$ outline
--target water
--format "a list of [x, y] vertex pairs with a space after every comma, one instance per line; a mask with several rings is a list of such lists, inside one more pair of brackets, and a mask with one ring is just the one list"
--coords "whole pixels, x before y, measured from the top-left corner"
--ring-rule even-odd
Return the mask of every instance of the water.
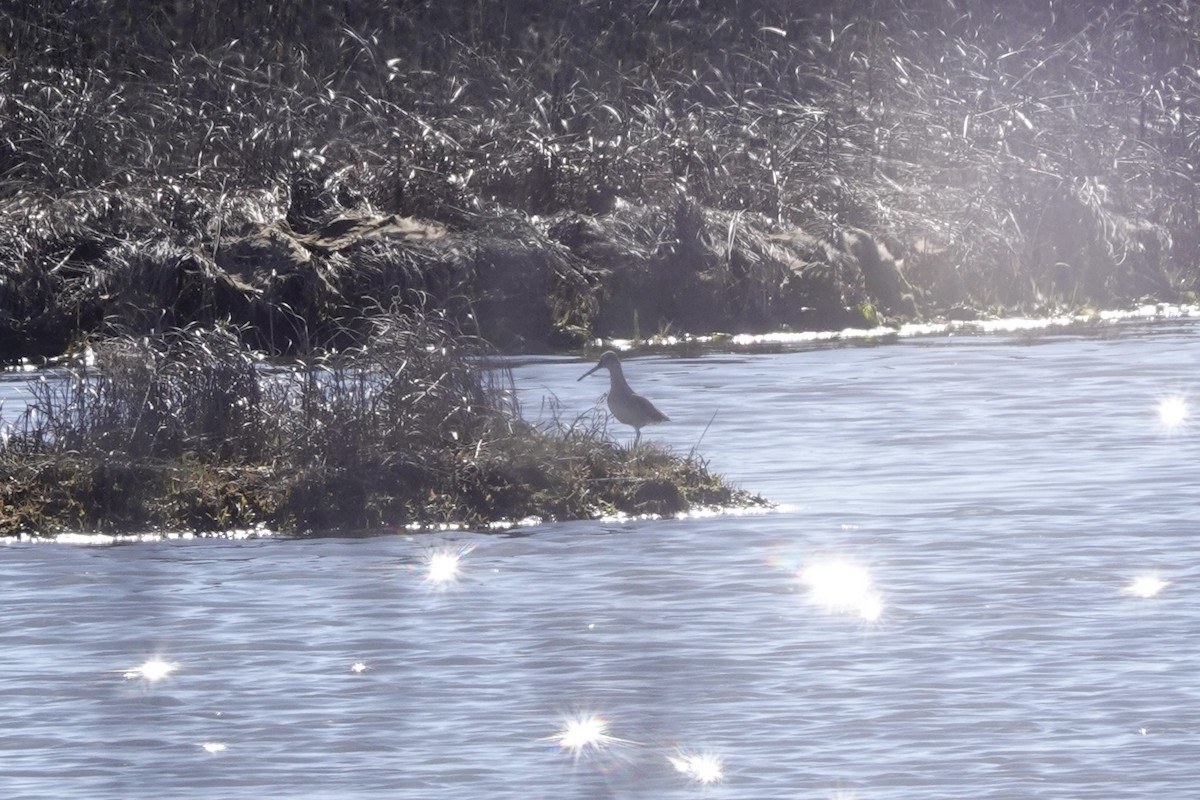
[[[1090, 336], [945, 337], [771, 354], [635, 359], [625, 365], [630, 382], [674, 418], [644, 435], [685, 452], [697, 444], [715, 471], [784, 505], [775, 514], [676, 520], [545, 525], [508, 534], [387, 535], [359, 538], [160, 541], [104, 546], [9, 544], [0, 557], [5, 612], [0, 622], [0, 796], [8, 798], [656, 798], [1180, 798], [1194, 796], [1200, 740], [1200, 543], [1200, 485], [1195, 470], [1199, 429], [1159, 411], [1163, 400], [1192, 394], [1200, 323], [1115, 326]], [[560, 357], [520, 366], [516, 376], [529, 416], [552, 391], [564, 416], [589, 410], [607, 387], [602, 375], [575, 382], [590, 364]], [[167, 665], [156, 681], [134, 671], [154, 657]]]

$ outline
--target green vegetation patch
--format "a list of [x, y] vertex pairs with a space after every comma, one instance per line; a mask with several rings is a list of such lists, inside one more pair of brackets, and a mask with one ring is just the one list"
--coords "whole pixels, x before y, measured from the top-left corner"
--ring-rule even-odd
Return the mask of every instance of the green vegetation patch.
[[395, 314], [376, 317], [360, 344], [335, 352], [317, 352], [288, 365], [266, 364], [229, 327], [191, 327], [158, 337], [122, 337], [98, 343], [79, 363], [34, 383], [34, 397], [0, 448], [0, 535], [93, 531], [176, 530], [217, 531], [260, 526], [300, 532], [457, 523], [478, 526], [527, 518], [577, 519], [612, 513], [670, 515], [702, 507], [766, 505], [760, 498], [729, 486], [694, 455], [682, 457], [656, 447], [624, 448], [607, 439], [599, 426], [534, 426], [520, 419], [509, 372], [495, 364], [481, 340], [454, 334], [440, 317]]

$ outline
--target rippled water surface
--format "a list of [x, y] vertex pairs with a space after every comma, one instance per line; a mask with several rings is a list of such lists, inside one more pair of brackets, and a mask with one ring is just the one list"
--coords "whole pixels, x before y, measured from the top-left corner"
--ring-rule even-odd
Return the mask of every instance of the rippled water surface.
[[[772, 354], [630, 359], [627, 377], [674, 420], [644, 435], [685, 452], [696, 445], [713, 469], [783, 505], [768, 515], [541, 526], [509, 534], [388, 535], [358, 538], [163, 541], [102, 546], [9, 543], [0, 552], [4, 613], [0, 621], [0, 796], [7, 798], [691, 798], [1187, 798], [1200, 786], [1200, 489], [1196, 426], [1182, 412], [1196, 387], [1197, 322], [1109, 327], [1089, 336], [946, 337]], [[554, 395], [562, 419], [590, 410], [607, 387], [602, 373], [575, 382], [590, 364], [562, 357], [519, 366], [515, 372], [527, 416], [546, 415], [541, 398]], [[16, 389], [11, 376], [0, 388], [10, 412]]]

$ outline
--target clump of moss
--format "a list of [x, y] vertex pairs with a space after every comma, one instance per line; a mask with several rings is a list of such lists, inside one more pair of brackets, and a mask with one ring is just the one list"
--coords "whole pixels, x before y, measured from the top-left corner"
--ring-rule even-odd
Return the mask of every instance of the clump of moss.
[[314, 353], [287, 365], [263, 363], [230, 327], [191, 327], [158, 337], [123, 337], [96, 344], [87, 358], [34, 385], [34, 397], [0, 449], [0, 534], [161, 529], [215, 531], [260, 525], [297, 531], [368, 528], [449, 522], [478, 524], [532, 517], [573, 520], [610, 512], [672, 514], [698, 507], [764, 502], [726, 485], [699, 460], [651, 447], [621, 448], [600, 435], [597, 428], [538, 428], [519, 418], [509, 372], [495, 364], [482, 340], [454, 333], [441, 317], [409, 313], [378, 316], [358, 344], [345, 350]]

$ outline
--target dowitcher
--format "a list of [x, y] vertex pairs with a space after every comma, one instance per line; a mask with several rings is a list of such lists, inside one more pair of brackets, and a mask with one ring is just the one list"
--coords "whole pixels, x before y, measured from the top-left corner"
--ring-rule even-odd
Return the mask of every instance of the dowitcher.
[[610, 377], [610, 387], [607, 397], [607, 404], [610, 411], [617, 420], [624, 424], [634, 427], [636, 432], [634, 446], [640, 441], [640, 431], [643, 426], [669, 421], [669, 417], [653, 405], [650, 400], [634, 392], [624, 377], [621, 363], [616, 353], [612, 351], [606, 351], [600, 358], [599, 363], [577, 380], [581, 380], [602, 368], [608, 369]]

